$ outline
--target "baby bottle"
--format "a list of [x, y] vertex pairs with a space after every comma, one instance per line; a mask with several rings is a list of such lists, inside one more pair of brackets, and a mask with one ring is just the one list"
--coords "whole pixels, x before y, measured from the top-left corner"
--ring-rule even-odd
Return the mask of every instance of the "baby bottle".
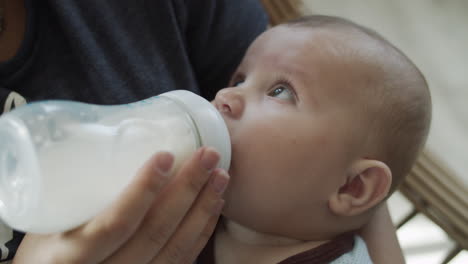
[[227, 170], [230, 163], [231, 148], [229, 134], [223, 119], [214, 106], [203, 98], [188, 91], [177, 90], [134, 103], [121, 105], [102, 106], [69, 101], [54, 100], [38, 102], [16, 108], [0, 117], [0, 217], [5, 223], [18, 230], [36, 233], [49, 233], [69, 230], [85, 222], [100, 212], [115, 199], [147, 159], [153, 154], [160, 151], [170, 151], [175, 157], [173, 170], [177, 170], [178, 166], [200, 146], [212, 146], [222, 155], [218, 166]]

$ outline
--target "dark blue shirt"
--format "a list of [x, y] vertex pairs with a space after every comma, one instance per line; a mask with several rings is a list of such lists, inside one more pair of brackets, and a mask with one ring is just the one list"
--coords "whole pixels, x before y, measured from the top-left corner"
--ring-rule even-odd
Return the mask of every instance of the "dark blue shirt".
[[[27, 18], [25, 38], [16, 56], [11, 60], [0, 64], [0, 114], [15, 107], [23, 96], [28, 101], [51, 99], [66, 99], [99, 104], [117, 104], [133, 102], [175, 89], [188, 89], [211, 100], [218, 90], [226, 85], [231, 74], [237, 66], [250, 43], [266, 28], [267, 20], [258, 0], [102, 0], [98, 1], [92, 0], [26, 0]], [[0, 222], [0, 261], [12, 258], [23, 236], [20, 232], [8, 231]]]

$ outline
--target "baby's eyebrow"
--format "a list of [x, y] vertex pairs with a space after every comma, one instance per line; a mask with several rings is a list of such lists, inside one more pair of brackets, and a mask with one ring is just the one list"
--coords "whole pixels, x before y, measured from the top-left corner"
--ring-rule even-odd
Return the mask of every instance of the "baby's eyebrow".
[[300, 83], [302, 86], [306, 86], [310, 85], [308, 83], [311, 76], [309, 72], [300, 67], [291, 65], [278, 65], [279, 70], [296, 83]]
[[294, 77], [300, 78], [300, 79], [305, 81], [306, 80], [308, 76], [307, 72], [303, 69], [298, 67], [294, 67], [296, 68], [286, 69], [286, 72], [290, 75]]
[[270, 63], [280, 71], [285, 73], [292, 77], [296, 77], [300, 78], [305, 79], [308, 77], [308, 71], [304, 69], [304, 68], [294, 64], [295, 63], [288, 63], [284, 61], [278, 60], [274, 60], [274, 59], [269, 62]]

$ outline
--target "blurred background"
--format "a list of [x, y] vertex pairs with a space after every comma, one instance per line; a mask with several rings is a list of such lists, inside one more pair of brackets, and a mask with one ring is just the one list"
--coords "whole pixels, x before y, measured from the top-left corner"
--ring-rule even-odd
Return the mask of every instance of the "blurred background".
[[376, 30], [410, 57], [426, 76], [430, 87], [433, 101], [433, 122], [425, 153], [431, 158], [421, 158], [409, 179], [396, 194], [390, 198], [389, 205], [394, 223], [400, 226], [397, 233], [408, 264], [426, 264], [439, 263], [464, 264], [468, 263], [468, 116], [468, 29], [468, 0], [346, 0], [262, 0], [273, 24], [305, 14], [320, 14], [341, 16]]

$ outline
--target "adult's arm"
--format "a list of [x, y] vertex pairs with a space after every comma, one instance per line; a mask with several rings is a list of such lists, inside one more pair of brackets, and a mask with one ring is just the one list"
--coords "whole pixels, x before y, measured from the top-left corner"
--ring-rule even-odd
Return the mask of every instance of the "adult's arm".
[[383, 264], [404, 264], [405, 260], [396, 234], [396, 230], [391, 219], [387, 204], [383, 203], [377, 210], [376, 213], [371, 220], [361, 231], [361, 235], [366, 242], [369, 252], [374, 263]]

